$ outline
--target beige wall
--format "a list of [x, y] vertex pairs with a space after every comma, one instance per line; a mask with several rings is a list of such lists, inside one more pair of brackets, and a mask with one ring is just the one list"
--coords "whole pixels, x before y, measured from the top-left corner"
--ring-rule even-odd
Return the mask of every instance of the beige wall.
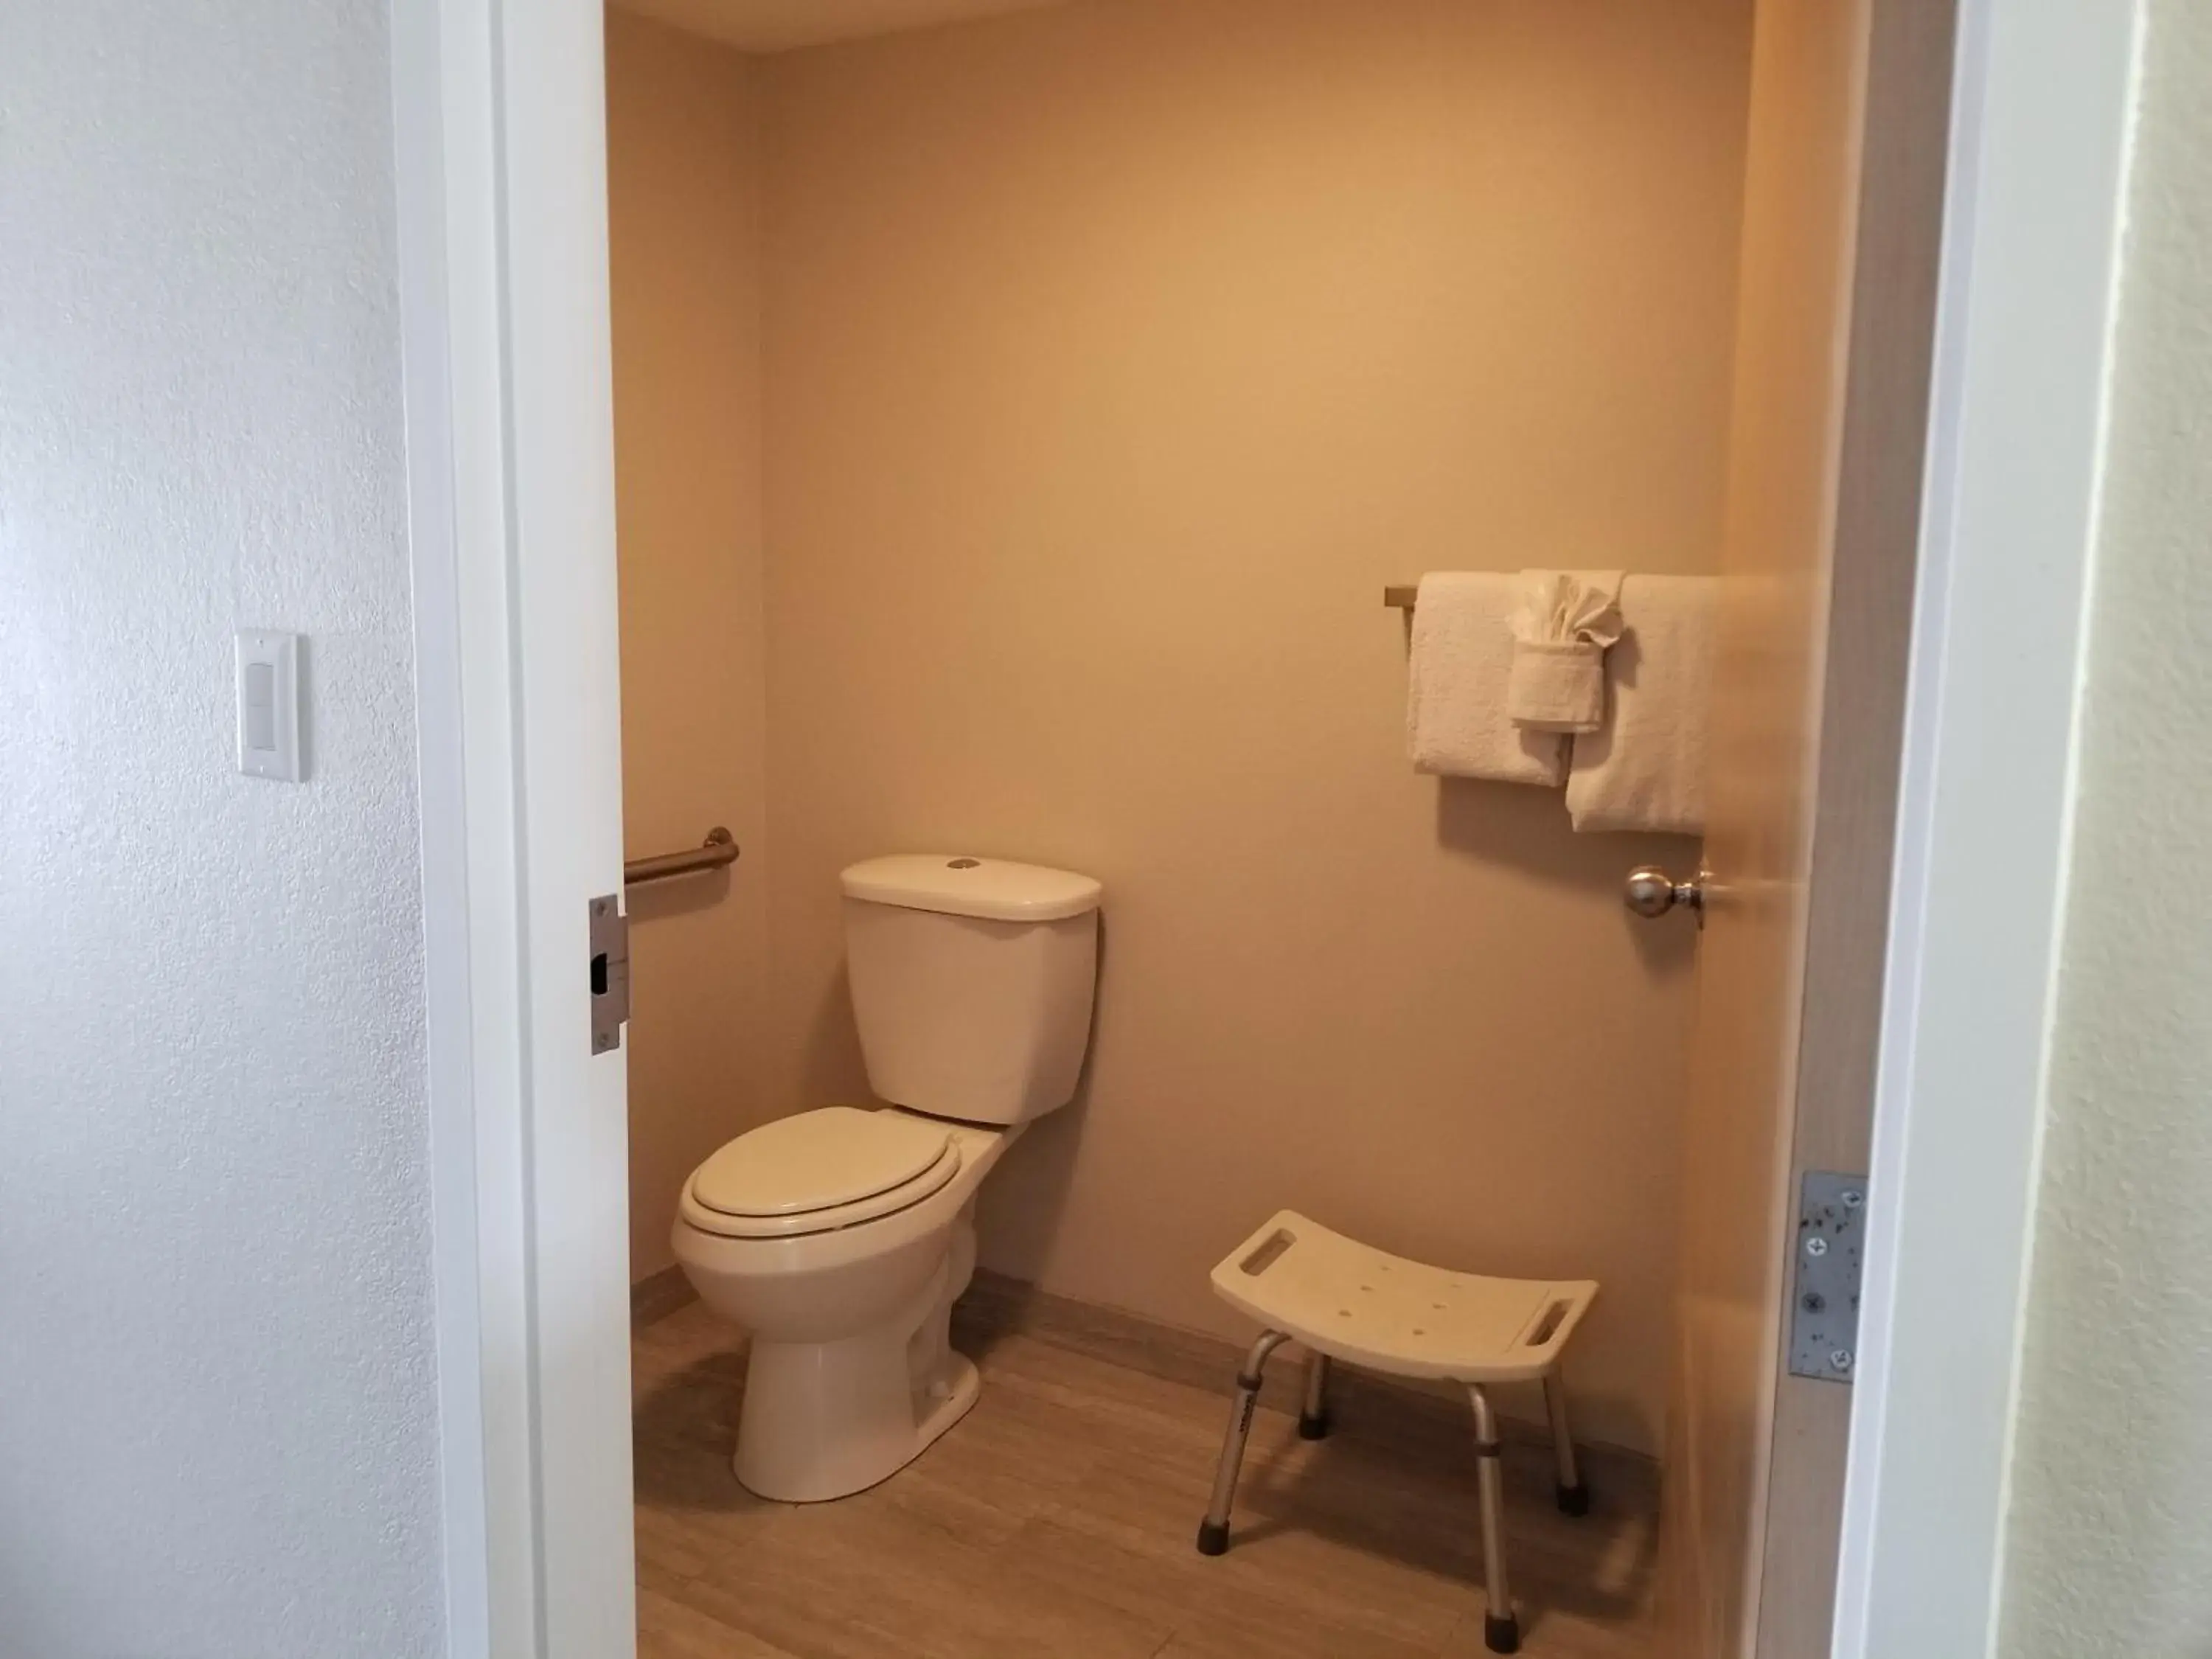
[[1663, 1405], [1692, 935], [1626, 918], [1619, 878], [1647, 857], [1690, 863], [1686, 844], [1571, 835], [1558, 795], [1417, 778], [1403, 760], [1404, 636], [1377, 591], [1428, 568], [1562, 562], [1693, 571], [1712, 563], [1720, 532], [1750, 11], [1747, 0], [1159, 0], [1088, 7], [775, 59], [765, 66], [772, 1001], [764, 1098], [780, 1110], [865, 1093], [840, 975], [836, 870], [892, 849], [973, 851], [1066, 865], [1104, 879], [1107, 939], [1097, 1045], [1079, 1103], [1036, 1127], [986, 1189], [983, 1259], [1059, 1291], [1194, 1327], [1241, 1330], [1206, 1287], [1211, 1263], [1275, 1206], [1291, 1205], [1390, 1249], [1507, 1273], [1598, 1276], [1607, 1291], [1582, 1344], [1585, 1426], [1601, 1437], [1655, 1447]]
[[668, 1232], [684, 1179], [714, 1147], [768, 1115], [757, 1079], [766, 993], [764, 659], [762, 607], [758, 69], [752, 59], [617, 11], [608, 15], [609, 143], [627, 853], [632, 857], [696, 844], [712, 823], [728, 824], [745, 851], [732, 873], [639, 890], [630, 896], [635, 1017], [629, 1033], [633, 1276], [671, 1265]]
[[2119, 314], [2108, 466], [2094, 578], [2075, 831], [2004, 1559], [2001, 1652], [2008, 1659], [2117, 1655], [2193, 1659], [2212, 1643], [2212, 1310], [2205, 1265], [2212, 1257], [2212, 895], [2203, 873], [2212, 843], [2212, 795], [2203, 757], [2212, 750], [2212, 611], [2205, 547], [2212, 534], [2212, 473], [2204, 437], [2212, 413], [2212, 14], [2195, 0], [2154, 0], [2150, 6]]

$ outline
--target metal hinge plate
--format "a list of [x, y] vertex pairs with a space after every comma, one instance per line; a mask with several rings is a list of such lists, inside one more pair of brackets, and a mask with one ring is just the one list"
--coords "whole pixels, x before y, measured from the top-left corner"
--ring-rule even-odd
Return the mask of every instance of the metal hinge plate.
[[623, 915], [617, 896], [610, 895], [589, 900], [589, 967], [591, 1052], [598, 1055], [620, 1048], [623, 1024], [630, 1016], [630, 971], [628, 918]]
[[1793, 1240], [1794, 1285], [1790, 1334], [1789, 1370], [1794, 1376], [1849, 1383], [1856, 1365], [1862, 1277], [1862, 1254], [1867, 1184], [1864, 1175], [1807, 1170], [1802, 1178], [1798, 1221]]

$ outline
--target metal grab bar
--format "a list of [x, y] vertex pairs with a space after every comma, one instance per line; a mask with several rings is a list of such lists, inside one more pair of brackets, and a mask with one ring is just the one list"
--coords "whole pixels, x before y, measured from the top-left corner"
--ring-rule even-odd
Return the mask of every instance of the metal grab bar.
[[625, 887], [727, 867], [738, 860], [741, 852], [728, 828], [718, 825], [710, 830], [700, 848], [630, 860], [624, 864]]

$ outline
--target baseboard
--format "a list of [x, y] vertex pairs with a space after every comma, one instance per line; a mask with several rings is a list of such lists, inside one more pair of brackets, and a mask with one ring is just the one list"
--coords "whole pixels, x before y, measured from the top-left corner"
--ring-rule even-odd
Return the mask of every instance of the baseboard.
[[[1061, 1296], [981, 1267], [955, 1310], [955, 1331], [964, 1345], [987, 1346], [995, 1337], [1017, 1334], [1164, 1380], [1218, 1392], [1226, 1399], [1246, 1352], [1244, 1347], [1212, 1334], [1169, 1325], [1129, 1311]], [[1425, 1451], [1472, 1445], [1472, 1418], [1463, 1393], [1449, 1384], [1430, 1385], [1346, 1368], [1332, 1379], [1331, 1416], [1347, 1429]], [[1300, 1408], [1303, 1365], [1277, 1363], [1268, 1369], [1261, 1399], [1262, 1407], [1295, 1414]], [[1500, 1426], [1508, 1439], [1549, 1446], [1549, 1429], [1541, 1416], [1540, 1395], [1532, 1388], [1529, 1415], [1516, 1414], [1511, 1400], [1501, 1401]], [[1577, 1436], [1577, 1448], [1639, 1478], [1656, 1480], [1657, 1461], [1641, 1450], [1584, 1440]]]
[[679, 1265], [672, 1265], [633, 1284], [630, 1293], [630, 1316], [633, 1332], [641, 1330], [667, 1316], [696, 1299], [696, 1293]]

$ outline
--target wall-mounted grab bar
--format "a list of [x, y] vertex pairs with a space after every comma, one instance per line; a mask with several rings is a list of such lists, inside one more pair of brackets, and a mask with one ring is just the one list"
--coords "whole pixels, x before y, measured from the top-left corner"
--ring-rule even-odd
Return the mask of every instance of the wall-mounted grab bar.
[[630, 860], [624, 865], [624, 884], [629, 886], [722, 868], [736, 862], [741, 852], [728, 828], [718, 825], [708, 830], [703, 843], [696, 848]]

